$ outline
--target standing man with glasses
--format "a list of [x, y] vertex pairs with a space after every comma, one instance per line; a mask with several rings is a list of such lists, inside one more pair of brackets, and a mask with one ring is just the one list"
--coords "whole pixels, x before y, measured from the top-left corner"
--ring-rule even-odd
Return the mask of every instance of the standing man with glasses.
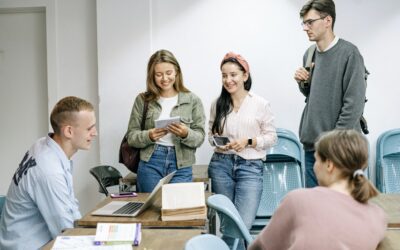
[[[313, 187], [318, 185], [313, 166], [315, 161], [314, 154], [314, 143], [322, 132], [338, 129], [355, 129], [361, 132], [360, 119], [364, 108], [366, 88], [365, 73], [365, 68], [362, 56], [355, 45], [336, 36], [333, 31], [336, 16], [335, 11], [335, 3], [331, 0], [309, 0], [302, 8], [300, 12], [301, 24], [310, 41], [315, 42], [316, 48], [314, 53], [305, 52], [303, 59], [303, 66], [296, 70], [294, 77], [298, 84], [301, 92], [306, 98], [306, 104], [302, 116], [299, 128], [299, 135], [305, 151], [305, 181], [306, 187]], [[313, 56], [311, 67], [306, 69], [306, 62], [309, 55]]]

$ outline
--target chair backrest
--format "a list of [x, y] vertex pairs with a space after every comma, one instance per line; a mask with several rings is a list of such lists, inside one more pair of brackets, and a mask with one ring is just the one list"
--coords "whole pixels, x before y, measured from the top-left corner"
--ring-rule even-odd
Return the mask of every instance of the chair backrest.
[[385, 132], [380, 135], [377, 141], [376, 150], [376, 183], [377, 187], [381, 192], [386, 193], [400, 193], [400, 177], [399, 179], [400, 171], [400, 129], [393, 129]]
[[192, 238], [188, 241], [186, 242], [184, 250], [229, 250], [229, 248], [227, 244], [220, 238], [214, 235], [210, 234], [201, 234], [203, 235], [198, 235]]
[[292, 190], [299, 188], [304, 187], [304, 179], [303, 175], [304, 171], [303, 158], [303, 150], [299, 141], [294, 133], [287, 129], [277, 128], [277, 133], [278, 139], [277, 144], [270, 148], [267, 154], [267, 158], [264, 165], [263, 181], [263, 191], [262, 198], [257, 215], [272, 216], [273, 213], [283, 197]]
[[291, 131], [286, 129], [280, 128], [276, 129], [278, 139], [277, 143], [267, 151], [267, 162], [271, 161], [275, 162], [280, 160], [287, 161], [287, 158], [291, 158], [294, 160], [298, 161], [301, 166], [303, 161], [303, 152], [302, 147], [296, 135]]
[[95, 178], [98, 182], [99, 186], [99, 193], [104, 193], [107, 197], [108, 195], [107, 187], [120, 184], [119, 183], [119, 179], [123, 177], [122, 176], [118, 170], [111, 166], [105, 165], [100, 165], [102, 166], [97, 166], [90, 169], [90, 172]]
[[383, 133], [378, 139], [377, 148], [379, 145], [378, 152], [379, 154], [383, 157], [387, 155], [400, 153], [400, 129], [393, 129]]
[[304, 175], [303, 152], [302, 146], [294, 133], [286, 129], [277, 128], [277, 132], [278, 140], [276, 144], [267, 151], [267, 157], [264, 163], [263, 180], [263, 190], [259, 207], [256, 214], [256, 218], [252, 226], [251, 231], [252, 234], [258, 234], [262, 229], [266, 225], [285, 195], [292, 190], [304, 187]]
[[243, 239], [250, 245], [253, 239], [250, 233], [236, 208], [232, 202], [229, 198], [221, 194], [216, 194], [211, 196], [207, 200], [207, 206], [212, 209], [213, 209], [217, 212], [220, 219], [220, 229], [221, 233], [229, 237], [239, 239]]
[[1, 195], [0, 196], [0, 219], [1, 217], [3, 208], [5, 203], [6, 197], [7, 196]]

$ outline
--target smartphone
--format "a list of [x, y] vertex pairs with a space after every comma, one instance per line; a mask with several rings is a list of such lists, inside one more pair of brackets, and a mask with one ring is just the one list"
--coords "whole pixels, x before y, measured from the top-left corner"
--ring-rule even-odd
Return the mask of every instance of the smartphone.
[[125, 192], [121, 193], [112, 193], [110, 194], [111, 198], [119, 198], [132, 197], [136, 197], [137, 195], [137, 193], [133, 192]]
[[222, 147], [229, 143], [230, 141], [228, 137], [224, 136], [213, 136], [213, 138], [214, 144], [218, 147]]

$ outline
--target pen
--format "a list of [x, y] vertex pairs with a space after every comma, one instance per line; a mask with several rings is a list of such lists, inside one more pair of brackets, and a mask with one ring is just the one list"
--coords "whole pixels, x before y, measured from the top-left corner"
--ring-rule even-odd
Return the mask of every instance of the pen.
[[137, 223], [136, 226], [136, 228], [134, 240], [134, 244], [132, 245], [137, 246], [138, 246], [140, 242], [140, 237], [139, 237], [141, 229], [141, 223]]

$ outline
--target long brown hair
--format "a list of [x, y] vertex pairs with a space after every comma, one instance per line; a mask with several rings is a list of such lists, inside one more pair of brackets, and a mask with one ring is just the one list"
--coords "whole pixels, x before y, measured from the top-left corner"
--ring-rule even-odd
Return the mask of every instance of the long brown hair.
[[[216, 105], [216, 114], [215, 119], [212, 125], [212, 133], [222, 134], [225, 124], [227, 116], [232, 112], [233, 108], [233, 103], [232, 98], [228, 91], [222, 86], [220, 95], [217, 100]], [[246, 69], [243, 66], [237, 59], [233, 58], [228, 58], [223, 60], [219, 68], [222, 69], [222, 66], [227, 63], [232, 63], [236, 64], [243, 73], [246, 73]], [[250, 72], [248, 72], [248, 79], [244, 83], [244, 89], [248, 91], [251, 89], [252, 83]]]
[[190, 92], [184, 85], [183, 78], [180, 66], [176, 58], [170, 51], [162, 49], [157, 51], [150, 57], [147, 68], [147, 79], [146, 84], [147, 88], [147, 92], [145, 96], [146, 101], [151, 101], [156, 100], [160, 97], [161, 91], [160, 93], [160, 88], [156, 85], [154, 77], [155, 73], [155, 66], [160, 63], [168, 63], [173, 64], [176, 72], [176, 80], [174, 84], [174, 87], [177, 92]]
[[322, 135], [316, 143], [315, 147], [317, 153], [323, 162], [330, 160], [341, 172], [340, 178], [347, 179], [351, 190], [351, 194], [354, 199], [362, 203], [366, 203], [371, 198], [379, 194], [378, 192], [371, 182], [367, 178], [364, 174], [354, 174], [354, 172], [360, 169], [364, 170], [367, 166], [368, 162], [368, 140], [361, 134], [354, 130], [333, 130]]

